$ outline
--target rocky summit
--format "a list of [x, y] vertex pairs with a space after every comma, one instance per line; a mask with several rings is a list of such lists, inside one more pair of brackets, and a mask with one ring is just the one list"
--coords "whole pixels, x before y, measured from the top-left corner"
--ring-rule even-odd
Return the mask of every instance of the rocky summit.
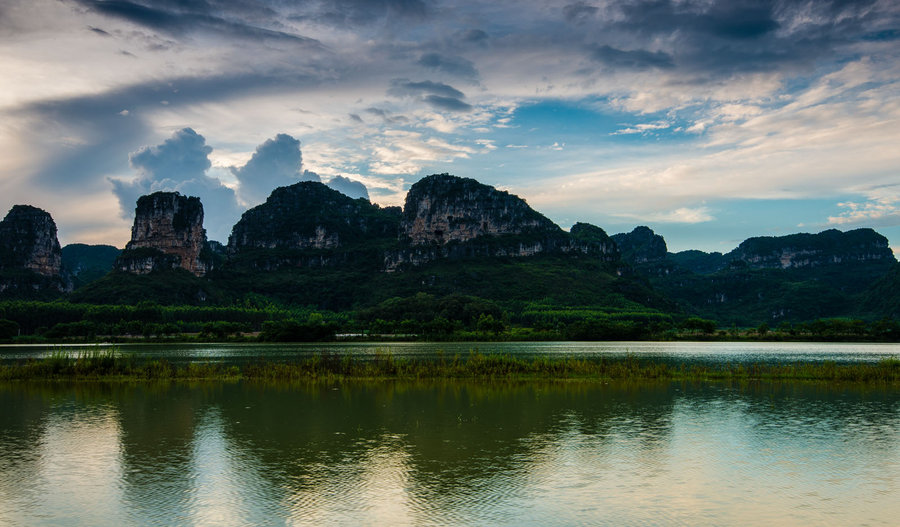
[[199, 198], [183, 196], [176, 192], [158, 192], [138, 198], [131, 240], [117, 260], [115, 266], [117, 270], [138, 274], [146, 274], [156, 270], [182, 268], [197, 276], [203, 276], [208, 270], [209, 266], [201, 254], [206, 246], [206, 233], [203, 227], [203, 208]]
[[59, 277], [61, 266], [61, 248], [57, 238], [57, 227], [50, 214], [43, 210], [29, 205], [14, 205], [0, 224], [0, 269], [7, 270], [25, 269], [47, 277]]
[[486, 235], [500, 235], [545, 233], [558, 234], [561, 230], [556, 224], [531, 208], [519, 197], [480, 183], [474, 179], [457, 177], [446, 174], [438, 174], [423, 178], [411, 187], [406, 198], [400, 230], [401, 239], [408, 239], [411, 245], [444, 244], [452, 242], [467, 242]]
[[522, 198], [470, 179], [444, 174], [437, 174], [423, 178], [411, 187], [406, 198], [399, 235], [400, 247], [385, 253], [384, 268], [389, 271], [418, 266], [440, 259], [452, 260], [497, 257], [523, 257], [554, 253], [586, 253], [603, 255], [602, 250], [612, 251], [614, 245], [610, 241], [603, 250], [599, 245], [575, 239], [550, 220], [533, 209]]

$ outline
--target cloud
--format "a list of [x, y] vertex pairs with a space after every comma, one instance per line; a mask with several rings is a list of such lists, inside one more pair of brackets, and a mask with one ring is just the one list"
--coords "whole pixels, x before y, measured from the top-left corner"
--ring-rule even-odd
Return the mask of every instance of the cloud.
[[834, 225], [880, 227], [891, 227], [900, 225], [900, 196], [885, 196], [878, 198], [873, 198], [863, 202], [842, 202], [837, 205], [846, 210], [836, 216], [828, 216], [828, 224]]
[[390, 24], [401, 24], [410, 20], [417, 21], [426, 19], [432, 11], [427, 4], [420, 0], [330, 0], [330, 1], [298, 3], [299, 7], [297, 12], [289, 17], [295, 20], [303, 21], [310, 20], [329, 25], [341, 27], [368, 26], [384, 21]]
[[450, 97], [446, 97], [435, 95], [428, 95], [423, 98], [425, 102], [434, 107], [443, 110], [457, 112], [468, 112], [472, 110], [472, 106], [456, 98]]
[[474, 44], [480, 46], [486, 45], [490, 37], [486, 32], [480, 29], [471, 29], [459, 32], [456, 36], [459, 42], [467, 44]]
[[408, 123], [409, 119], [402, 115], [396, 115], [389, 111], [379, 108], [371, 107], [364, 110], [367, 113], [375, 116], [381, 119], [384, 123], [391, 124], [401, 124]]
[[425, 138], [422, 133], [401, 131], [389, 131], [384, 134], [382, 144], [373, 148], [375, 160], [370, 163], [370, 172], [376, 174], [398, 174], [409, 175], [419, 173], [423, 167], [437, 163], [451, 163], [454, 159], [467, 158], [477, 150], [468, 146], [453, 144], [437, 138]]
[[465, 79], [474, 80], [478, 78], [478, 72], [472, 62], [462, 57], [448, 56], [432, 52], [423, 54], [420, 58], [417, 63], [422, 66], [444, 72]]
[[199, 196], [204, 207], [204, 224], [210, 239], [225, 240], [232, 226], [239, 218], [242, 210], [237, 201], [234, 191], [205, 173], [212, 167], [208, 157], [213, 148], [206, 145], [204, 137], [188, 127], [177, 131], [160, 145], [144, 147], [130, 155], [130, 163], [138, 174], [136, 178], [130, 181], [111, 179], [114, 194], [118, 197], [123, 217], [132, 218], [138, 197], [158, 191], [176, 191], [188, 196]]
[[671, 128], [672, 124], [665, 121], [658, 121], [656, 122], [639, 124], [615, 131], [610, 135], [648, 134], [657, 131]]
[[452, 112], [469, 112], [474, 108], [462, 100], [465, 96], [462, 92], [446, 84], [430, 81], [412, 82], [406, 79], [393, 79], [387, 94], [398, 97], [418, 96], [421, 101], [437, 109]]
[[602, 45], [592, 51], [591, 56], [594, 60], [610, 67], [617, 68], [639, 69], [658, 68], [672, 68], [674, 65], [672, 56], [666, 53], [660, 51], [652, 52], [645, 50], [633, 50], [627, 51], [611, 47], [607, 45]]
[[299, 181], [302, 167], [302, 155], [299, 141], [287, 134], [278, 134], [275, 138], [270, 139], [259, 145], [250, 160], [242, 167], [232, 167], [231, 171], [237, 178], [239, 183], [238, 192], [241, 201], [247, 206], [254, 206], [264, 201], [275, 187], [290, 185]]
[[[245, 18], [246, 12], [231, 13], [229, 9], [221, 10], [222, 6], [234, 6], [228, 2], [220, 2], [216, 9], [206, 2], [159, 2], [160, 6], [151, 6], [124, 0], [73, 0], [79, 4], [86, 7], [99, 14], [120, 19], [167, 34], [178, 37], [195, 32], [207, 31], [227, 37], [251, 40], [288, 42], [305, 46], [319, 46], [317, 40], [281, 31], [251, 25]], [[218, 11], [223, 11], [232, 18], [225, 18], [214, 15]]]
[[566, 20], [570, 22], [578, 23], [583, 22], [587, 19], [596, 15], [599, 10], [596, 6], [589, 5], [584, 2], [579, 2], [567, 5], [563, 7], [563, 13]]
[[176, 132], [173, 136], [160, 145], [152, 147], [145, 147], [129, 155], [129, 160], [133, 168], [137, 170], [141, 176], [154, 180], [169, 179], [176, 181], [185, 181], [200, 177], [204, 177], [206, 172], [211, 166], [208, 156], [213, 149], [206, 145], [203, 137], [190, 128], [186, 128]]
[[370, 199], [366, 186], [362, 183], [339, 175], [332, 178], [326, 183], [329, 187], [355, 199], [360, 198]]
[[430, 81], [413, 82], [406, 79], [393, 79], [387, 94], [397, 97], [412, 96], [427, 94], [448, 98], [462, 99], [466, 96], [460, 91], [446, 84]]

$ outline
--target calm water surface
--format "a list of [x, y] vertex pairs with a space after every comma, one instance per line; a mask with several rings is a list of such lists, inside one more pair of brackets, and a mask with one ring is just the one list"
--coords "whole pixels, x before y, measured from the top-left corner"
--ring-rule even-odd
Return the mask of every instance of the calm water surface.
[[0, 525], [569, 525], [576, 524], [896, 525], [900, 516], [900, 388], [794, 383], [421, 383], [399, 382], [323, 384], [185, 383], [81, 383], [0, 383]]

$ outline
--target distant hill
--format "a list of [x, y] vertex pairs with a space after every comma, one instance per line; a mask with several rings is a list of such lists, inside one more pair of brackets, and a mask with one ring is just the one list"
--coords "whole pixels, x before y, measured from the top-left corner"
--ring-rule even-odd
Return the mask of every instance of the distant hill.
[[91, 245], [77, 243], [64, 246], [61, 251], [62, 257], [62, 273], [72, 283], [75, 288], [79, 288], [104, 276], [112, 270], [114, 262], [121, 252], [118, 248], [108, 245]]
[[[825, 317], [856, 316], [872, 317], [884, 312], [874, 307], [865, 307], [860, 304], [860, 295], [877, 287], [876, 282], [897, 264], [885, 237], [871, 229], [860, 229], [844, 232], [832, 229], [815, 234], [804, 233], [775, 237], [755, 237], [744, 241], [734, 250], [726, 254], [691, 251], [667, 254], [665, 258], [641, 258], [630, 261], [640, 273], [645, 276], [656, 290], [674, 301], [686, 312], [717, 320], [722, 324], [755, 325], [762, 323], [799, 322]], [[870, 292], [869, 306], [889, 307], [877, 304], [875, 294]], [[647, 233], [642, 233], [642, 239], [654, 239]]]

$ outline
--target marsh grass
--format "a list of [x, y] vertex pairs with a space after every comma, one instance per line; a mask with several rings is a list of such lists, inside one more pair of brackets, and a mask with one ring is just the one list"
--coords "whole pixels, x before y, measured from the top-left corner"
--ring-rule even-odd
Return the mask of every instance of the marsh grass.
[[465, 357], [458, 355], [448, 358], [441, 354], [435, 360], [419, 360], [396, 357], [389, 353], [379, 352], [372, 359], [359, 359], [343, 354], [318, 354], [308, 358], [287, 362], [256, 360], [240, 366], [208, 362], [195, 362], [177, 366], [164, 359], [138, 359], [131, 355], [120, 354], [116, 349], [69, 352], [55, 352], [49, 357], [0, 367], [0, 380], [53, 379], [153, 380], [160, 379], [213, 380], [217, 379], [292, 380], [327, 378], [370, 379], [572, 379], [599, 380], [660, 379], [683, 380], [792, 380], [881, 383], [900, 383], [900, 358], [886, 358], [876, 363], [840, 364], [832, 362], [803, 362], [784, 364], [671, 365], [656, 361], [640, 359], [633, 355], [612, 359], [582, 359], [571, 357], [550, 357], [522, 358], [507, 354], [485, 354], [474, 352]]

